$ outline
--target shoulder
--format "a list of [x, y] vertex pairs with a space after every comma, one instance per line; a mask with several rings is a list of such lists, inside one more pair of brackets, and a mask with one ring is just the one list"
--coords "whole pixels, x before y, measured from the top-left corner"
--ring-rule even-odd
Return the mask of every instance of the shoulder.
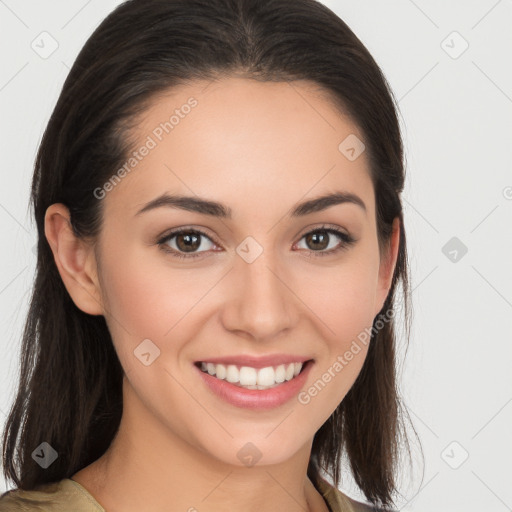
[[22, 512], [39, 511], [43, 510], [46, 512], [67, 512], [72, 509], [75, 512], [106, 512], [93, 500], [91, 500], [87, 493], [81, 488], [79, 484], [68, 478], [55, 482], [38, 485], [33, 490], [13, 489], [9, 490], [0, 495], [0, 512]]
[[332, 512], [396, 512], [396, 511], [379, 507], [358, 501], [348, 496], [338, 489], [322, 478], [320, 477], [317, 488], [324, 497], [329, 505]]

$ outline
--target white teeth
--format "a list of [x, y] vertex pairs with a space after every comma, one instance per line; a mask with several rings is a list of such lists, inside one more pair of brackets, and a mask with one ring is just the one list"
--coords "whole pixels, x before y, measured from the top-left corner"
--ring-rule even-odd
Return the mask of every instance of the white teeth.
[[290, 363], [286, 365], [282, 364], [275, 367], [266, 367], [258, 369], [252, 367], [244, 366], [239, 368], [235, 365], [227, 365], [201, 362], [201, 368], [202, 370], [220, 379], [224, 379], [228, 382], [239, 385], [248, 389], [268, 389], [286, 381], [290, 380], [298, 375], [302, 369], [303, 363], [298, 362]]
[[216, 364], [216, 369], [215, 374], [216, 372], [216, 377], [220, 379], [225, 379], [227, 374], [226, 368], [224, 365], [220, 364], [218, 364], [217, 366]]
[[239, 381], [241, 385], [246, 386], [252, 385], [256, 385], [257, 381], [257, 370], [251, 367], [244, 366], [240, 368], [239, 375]]
[[275, 384], [275, 373], [272, 367], [266, 367], [258, 370], [257, 377], [257, 384], [263, 386], [269, 386]]
[[236, 366], [232, 365], [228, 365], [227, 367], [226, 376], [226, 380], [231, 383], [234, 383], [239, 382], [239, 372]]
[[285, 381], [286, 373], [285, 366], [283, 365], [279, 365], [275, 370], [275, 382], [280, 383], [284, 382]]

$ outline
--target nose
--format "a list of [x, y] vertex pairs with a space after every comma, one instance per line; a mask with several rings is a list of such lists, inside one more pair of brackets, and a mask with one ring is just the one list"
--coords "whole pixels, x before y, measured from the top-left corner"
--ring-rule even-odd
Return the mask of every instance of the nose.
[[299, 317], [298, 305], [300, 301], [290, 286], [288, 273], [264, 252], [255, 261], [249, 263], [240, 258], [235, 262], [235, 266], [230, 274], [229, 289], [222, 313], [222, 322], [225, 328], [240, 335], [262, 341], [272, 339], [280, 335], [284, 331], [290, 330], [297, 324]]

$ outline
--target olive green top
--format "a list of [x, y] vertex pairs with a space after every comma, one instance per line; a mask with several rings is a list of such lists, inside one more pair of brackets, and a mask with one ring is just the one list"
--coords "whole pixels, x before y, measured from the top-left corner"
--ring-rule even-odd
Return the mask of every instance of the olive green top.
[[[107, 512], [82, 485], [72, 479], [66, 478], [56, 482], [43, 484], [32, 490], [13, 489], [5, 492], [0, 496], [0, 512]], [[325, 480], [321, 479], [316, 487], [324, 499], [331, 512], [361, 512], [375, 510], [369, 506], [354, 500], [332, 486]]]

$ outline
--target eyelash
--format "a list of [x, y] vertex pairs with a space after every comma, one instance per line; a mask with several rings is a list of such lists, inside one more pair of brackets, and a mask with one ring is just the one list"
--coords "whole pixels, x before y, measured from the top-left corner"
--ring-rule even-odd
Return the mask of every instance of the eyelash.
[[[185, 259], [203, 257], [203, 252], [184, 254], [169, 247], [165, 244], [177, 235], [184, 233], [204, 236], [212, 242], [218, 245], [217, 242], [205, 233], [200, 230], [185, 227], [176, 229], [157, 240], [157, 245], [164, 251], [179, 259]], [[334, 249], [327, 251], [308, 251], [315, 254], [307, 257], [319, 257], [332, 255], [351, 246], [356, 240], [350, 235], [339, 230], [338, 229], [326, 226], [321, 226], [304, 234], [300, 239], [301, 240], [308, 235], [319, 232], [329, 233], [339, 237], [341, 241], [340, 245]]]

